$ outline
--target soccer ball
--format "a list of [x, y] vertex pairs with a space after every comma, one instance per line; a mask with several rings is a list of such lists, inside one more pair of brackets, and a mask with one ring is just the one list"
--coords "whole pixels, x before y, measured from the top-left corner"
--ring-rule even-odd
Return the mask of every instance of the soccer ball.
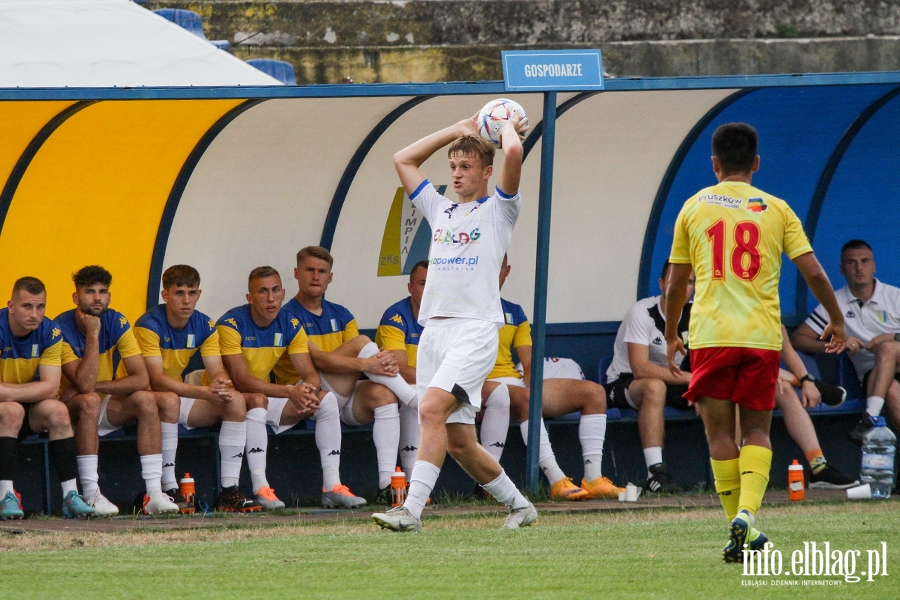
[[478, 114], [478, 129], [480, 136], [498, 146], [500, 145], [500, 131], [505, 121], [509, 120], [513, 114], [516, 114], [520, 120], [525, 118], [526, 114], [521, 105], [509, 99], [501, 98], [492, 101], [485, 105]]

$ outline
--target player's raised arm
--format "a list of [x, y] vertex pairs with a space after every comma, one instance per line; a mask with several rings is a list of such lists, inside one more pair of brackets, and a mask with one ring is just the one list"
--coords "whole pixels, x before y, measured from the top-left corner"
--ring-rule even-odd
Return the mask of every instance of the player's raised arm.
[[513, 196], [519, 191], [522, 164], [524, 153], [522, 142], [522, 136], [528, 128], [527, 117], [520, 120], [514, 112], [510, 119], [505, 122], [501, 130], [501, 148], [504, 153], [504, 161], [498, 179], [498, 188], [508, 196]]
[[680, 376], [682, 372], [674, 360], [675, 353], [685, 353], [684, 345], [678, 334], [678, 325], [682, 312], [687, 300], [687, 286], [693, 269], [690, 264], [683, 264], [673, 263], [670, 268], [669, 277], [666, 282], [664, 314], [666, 321], [665, 337], [667, 345], [667, 356], [670, 372], [675, 376]]
[[477, 120], [477, 113], [472, 117], [440, 130], [423, 138], [401, 150], [394, 155], [394, 164], [403, 187], [407, 194], [412, 194], [426, 178], [424, 174], [420, 169], [421, 165], [437, 151], [463, 135], [478, 135]]

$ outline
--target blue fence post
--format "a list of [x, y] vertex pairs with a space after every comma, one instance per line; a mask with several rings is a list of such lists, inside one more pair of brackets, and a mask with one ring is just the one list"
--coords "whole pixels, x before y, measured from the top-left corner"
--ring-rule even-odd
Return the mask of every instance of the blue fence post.
[[552, 186], [556, 114], [556, 91], [544, 92], [542, 129], [538, 224], [533, 321], [532, 333], [533, 341], [528, 430], [528, 444], [526, 458], [525, 487], [530, 492], [537, 491], [539, 483], [539, 441], [542, 406], [543, 372], [545, 347], [546, 317], [550, 240]]

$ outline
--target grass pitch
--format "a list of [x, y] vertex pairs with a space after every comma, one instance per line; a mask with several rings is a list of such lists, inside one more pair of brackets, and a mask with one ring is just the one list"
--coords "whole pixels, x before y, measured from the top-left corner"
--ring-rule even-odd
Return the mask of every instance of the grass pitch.
[[887, 545], [887, 575], [850, 584], [842, 577], [744, 576], [742, 565], [724, 565], [719, 557], [728, 529], [720, 509], [658, 509], [611, 513], [544, 514], [535, 526], [521, 531], [501, 531], [502, 516], [430, 517], [426, 511], [425, 532], [418, 534], [381, 532], [373, 523], [352, 519], [337, 523], [294, 523], [263, 527], [240, 523], [220, 528], [161, 532], [146, 528], [117, 533], [5, 533], [0, 536], [0, 587], [5, 597], [18, 598], [257, 598], [593, 598], [605, 595], [614, 598], [802, 598], [896, 598], [900, 563], [893, 558], [900, 547], [900, 512], [896, 501], [764, 507], [759, 524], [784, 555], [785, 568], [790, 568], [792, 551], [803, 549], [804, 542], [830, 543], [832, 551], [862, 551], [855, 568], [857, 575], [866, 570], [866, 551]]

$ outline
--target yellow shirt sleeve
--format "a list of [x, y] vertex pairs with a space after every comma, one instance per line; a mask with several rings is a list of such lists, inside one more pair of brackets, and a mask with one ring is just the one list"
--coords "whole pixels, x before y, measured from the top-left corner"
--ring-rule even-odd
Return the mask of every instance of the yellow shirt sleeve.
[[142, 327], [134, 327], [133, 331], [142, 355], [145, 357], [158, 357], [162, 356], [160, 345], [159, 336], [155, 331]]
[[688, 233], [685, 228], [684, 219], [685, 210], [683, 207], [678, 216], [674, 228], [674, 237], [669, 259], [671, 263], [687, 264], [691, 264], [690, 249], [690, 238]]
[[61, 356], [63, 341], [61, 337], [57, 341], [57, 342], [45, 349], [41, 356], [39, 363], [41, 365], [61, 367]]
[[304, 329], [301, 327], [298, 333], [291, 342], [288, 348], [288, 354], [299, 354], [308, 353], [308, 337]]
[[406, 351], [406, 334], [398, 328], [386, 325], [379, 325], [376, 336], [376, 344], [381, 348], [388, 350], [401, 350]]
[[218, 330], [214, 329], [212, 333], [202, 344], [200, 350], [201, 357], [216, 356], [221, 356], [220, 343], [220, 336]]
[[221, 355], [225, 356], [230, 355], [242, 354], [241, 341], [241, 334], [236, 330], [230, 327], [218, 324], [217, 329], [219, 340], [219, 347]]
[[812, 252], [812, 248], [806, 235], [799, 219], [790, 207], [786, 205], [785, 212], [785, 222], [784, 253], [792, 260], [801, 255]]
[[531, 328], [529, 321], [525, 321], [517, 327], [513, 340], [512, 345], [515, 348], [525, 346], [532, 346]]
[[71, 346], [67, 341], [63, 341], [61, 351], [61, 365], [64, 365], [81, 359], [75, 354], [75, 353]]
[[135, 356], [141, 355], [141, 351], [131, 327], [122, 334], [116, 344], [116, 348], [123, 359]]
[[359, 336], [359, 332], [357, 323], [355, 319], [352, 319], [346, 326], [343, 331], [343, 339], [342, 343], [345, 343]]

